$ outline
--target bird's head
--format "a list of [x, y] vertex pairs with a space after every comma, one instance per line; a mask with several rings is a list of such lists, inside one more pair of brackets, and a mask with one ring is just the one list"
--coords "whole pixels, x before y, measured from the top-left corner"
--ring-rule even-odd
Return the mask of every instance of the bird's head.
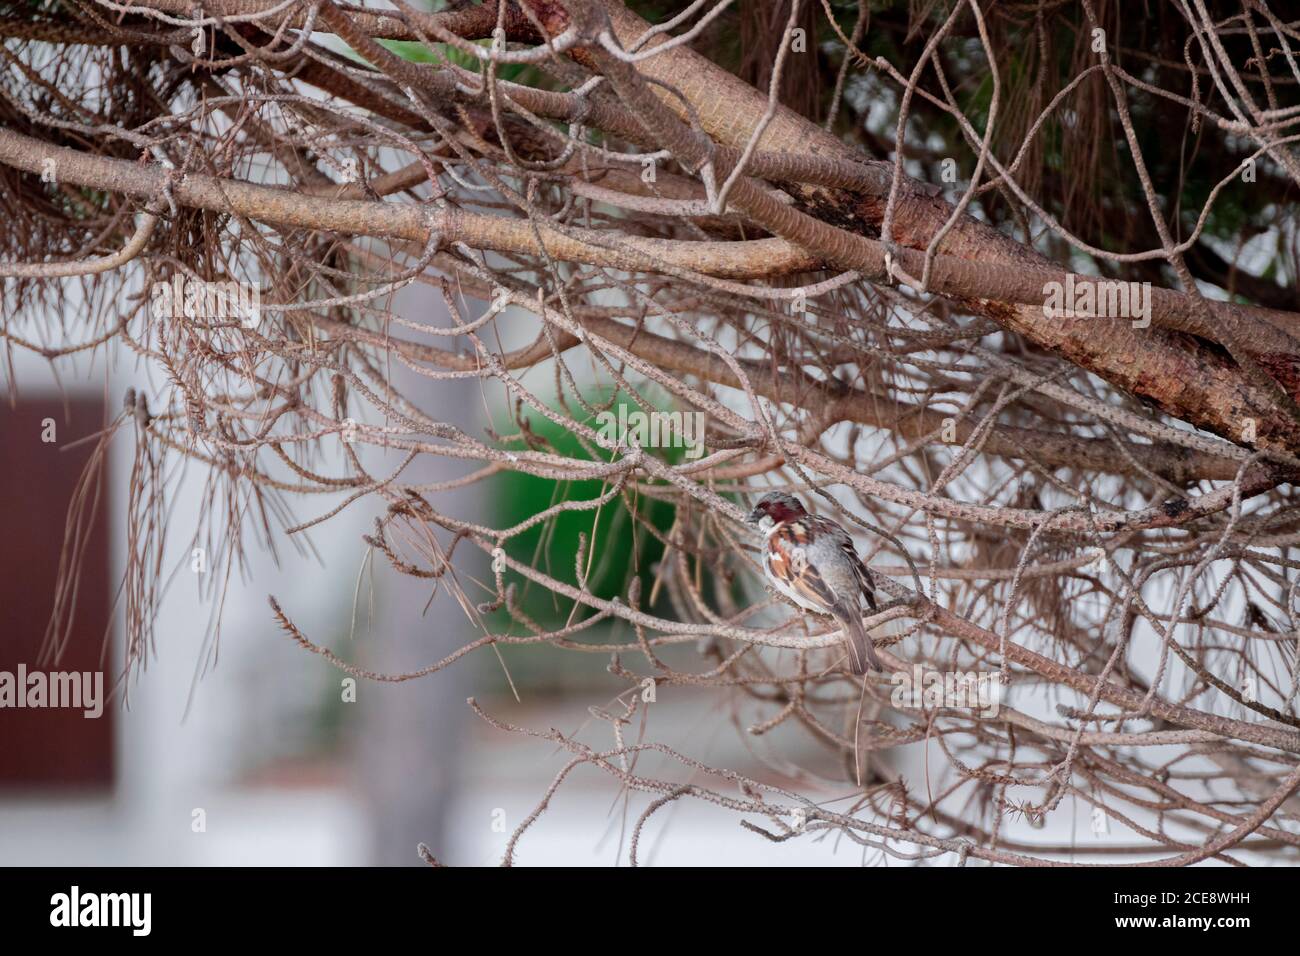
[[805, 516], [806, 512], [799, 500], [793, 496], [782, 492], [771, 492], [761, 498], [747, 517], [747, 523], [765, 532], [776, 524]]

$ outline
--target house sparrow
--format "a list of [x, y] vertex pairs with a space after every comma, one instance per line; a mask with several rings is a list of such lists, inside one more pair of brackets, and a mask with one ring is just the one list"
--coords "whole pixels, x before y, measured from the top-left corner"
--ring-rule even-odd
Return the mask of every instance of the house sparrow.
[[762, 562], [765, 575], [777, 590], [805, 609], [833, 616], [843, 629], [850, 667], [854, 674], [863, 674], [867, 666], [878, 671], [883, 669], [872, 642], [865, 632], [861, 618], [861, 602], [864, 597], [871, 610], [876, 609], [872, 576], [857, 554], [850, 536], [837, 522], [828, 518], [808, 514], [797, 499], [785, 493], [773, 492], [761, 498], [747, 518], [747, 523], [765, 536]]

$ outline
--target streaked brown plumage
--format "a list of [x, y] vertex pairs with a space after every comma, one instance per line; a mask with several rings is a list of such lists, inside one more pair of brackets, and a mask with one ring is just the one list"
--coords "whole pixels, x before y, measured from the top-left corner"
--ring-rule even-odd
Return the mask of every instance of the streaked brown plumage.
[[805, 609], [833, 616], [843, 629], [850, 667], [854, 674], [862, 674], [868, 666], [875, 671], [884, 669], [862, 624], [862, 599], [872, 611], [876, 608], [872, 576], [857, 554], [850, 536], [839, 524], [828, 518], [808, 514], [798, 500], [788, 494], [773, 492], [763, 497], [748, 517], [749, 523], [765, 535], [763, 565], [766, 576], [776, 589]]

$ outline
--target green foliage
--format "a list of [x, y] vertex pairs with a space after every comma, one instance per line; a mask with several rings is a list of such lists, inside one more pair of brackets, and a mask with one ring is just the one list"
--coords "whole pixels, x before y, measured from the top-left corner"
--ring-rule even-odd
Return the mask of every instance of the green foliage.
[[[509, 556], [568, 584], [578, 586], [578, 555], [581, 536], [586, 535], [587, 551], [582, 557], [582, 567], [588, 570], [587, 589], [603, 599], [625, 598], [633, 576], [640, 576], [643, 601], [648, 600], [654, 580], [653, 566], [663, 554], [663, 545], [641, 522], [647, 523], [666, 535], [674, 520], [674, 505], [629, 492], [635, 516], [624, 496], [615, 496], [598, 509], [563, 512], [505, 542], [504, 549]], [[492, 524], [500, 529], [515, 525], [562, 501], [591, 501], [608, 492], [608, 484], [598, 480], [562, 481], [507, 471], [493, 478], [490, 495], [493, 506]], [[520, 608], [541, 625], [550, 629], [565, 626], [573, 609], [573, 601], [551, 593], [514, 572], [506, 572], [506, 582], [517, 584]], [[527, 428], [558, 454], [580, 459], [593, 460], [572, 433], [538, 414], [526, 416]], [[610, 392], [585, 396], [589, 404], [598, 409], [610, 407], [617, 414], [619, 401], [636, 408], [631, 399], [621, 393], [609, 407]], [[670, 464], [682, 460], [682, 448], [661, 448], [648, 450]], [[493, 630], [505, 631], [513, 624], [503, 608], [492, 622]], [[512, 450], [520, 450], [523, 441], [514, 438], [505, 445]], [[587, 417], [583, 423], [599, 431], [595, 417]], [[589, 609], [579, 609], [575, 621], [591, 613]]]
[[[472, 72], [481, 73], [483, 68], [482, 61], [476, 56], [445, 43], [435, 43], [431, 48], [417, 41], [380, 40], [381, 44], [397, 55], [412, 62], [440, 65], [451, 64]], [[542, 78], [540, 72], [526, 64], [500, 64], [497, 69], [498, 80], [529, 85], [541, 85]], [[476, 45], [486, 48], [490, 46], [491, 40], [475, 41]]]

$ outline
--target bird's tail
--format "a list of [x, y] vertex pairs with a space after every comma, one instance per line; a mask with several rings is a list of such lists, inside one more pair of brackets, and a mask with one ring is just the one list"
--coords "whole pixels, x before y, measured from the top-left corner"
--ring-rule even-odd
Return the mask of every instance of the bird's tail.
[[870, 638], [866, 633], [862, 623], [860, 608], [850, 602], [839, 602], [832, 609], [832, 614], [843, 629], [850, 668], [855, 675], [861, 675], [869, 668], [876, 671], [883, 671], [883, 667]]

